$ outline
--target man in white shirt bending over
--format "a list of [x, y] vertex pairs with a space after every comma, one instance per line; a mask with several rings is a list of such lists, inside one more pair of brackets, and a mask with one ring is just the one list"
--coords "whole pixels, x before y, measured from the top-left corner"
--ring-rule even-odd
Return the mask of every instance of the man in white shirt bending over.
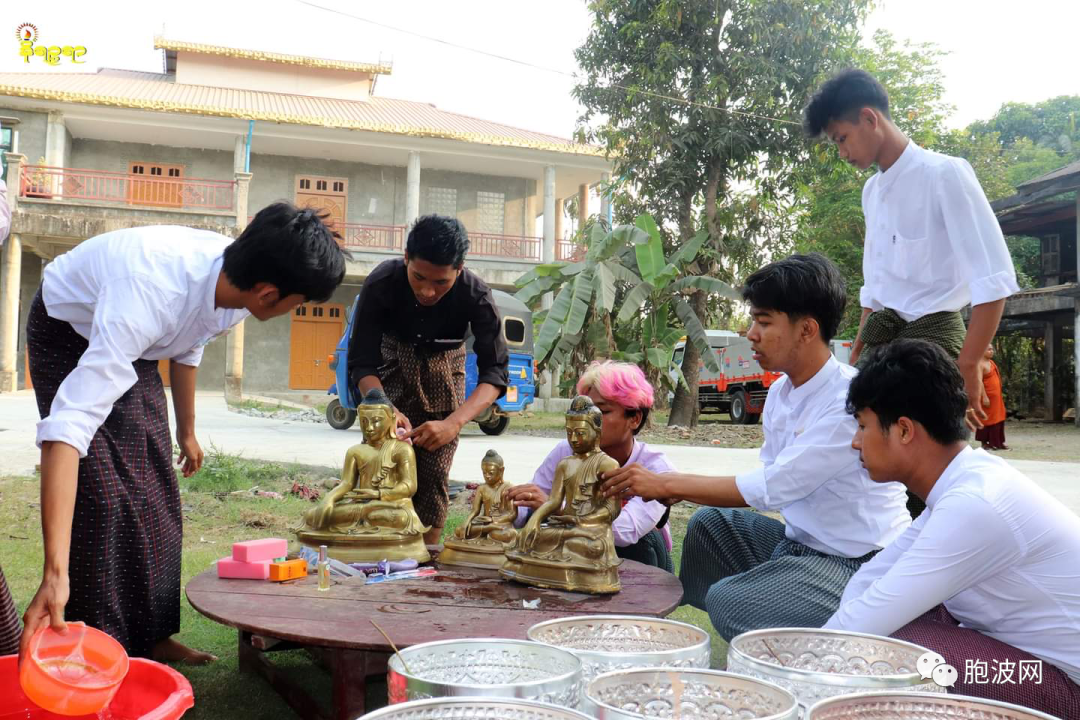
[[[1014, 267], [999, 225], [968, 161], [922, 149], [903, 134], [890, 119], [888, 94], [878, 81], [864, 70], [851, 69], [841, 72], [822, 85], [804, 110], [804, 128], [811, 138], [825, 134], [836, 146], [840, 157], [863, 171], [876, 164], [878, 171], [864, 185], [861, 201], [867, 228], [863, 258], [862, 317], [850, 362], [856, 364], [865, 349], [900, 337], [919, 338], [939, 343], [957, 362], [965, 381], [970, 424], [981, 427], [985, 412], [981, 404], [982, 380], [979, 363], [998, 328], [1006, 297], [1018, 291]], [[966, 332], [959, 311], [969, 303], [973, 307]]]
[[172, 637], [180, 628], [182, 515], [165, 396], [157, 362], [168, 358], [182, 471], [188, 477], [199, 469], [204, 456], [195, 435], [195, 383], [204, 345], [250, 315], [261, 321], [287, 314], [303, 301], [325, 302], [345, 277], [345, 254], [316, 211], [278, 203], [261, 210], [235, 241], [213, 232], [174, 226], [139, 227], [102, 234], [57, 257], [45, 270], [42, 286], [31, 304], [27, 324], [29, 365], [41, 420], [36, 429], [41, 453], [41, 508], [44, 543], [43, 582], [26, 610], [20, 652], [24, 660], [30, 636], [46, 623], [62, 631], [65, 619], [82, 621], [115, 637], [131, 655], [163, 661], [208, 662], [214, 657], [182, 645]]
[[953, 691], [1025, 705], [1062, 718], [1080, 718], [1080, 523], [1079, 517], [1002, 459], [967, 445], [966, 394], [958, 369], [938, 346], [924, 341], [902, 339], [873, 352], [849, 388], [848, 407], [859, 423], [853, 442], [873, 480], [891, 485], [901, 483], [926, 501], [927, 509], [901, 536], [860, 569], [848, 584], [838, 611], [824, 627], [898, 637], [931, 648], [958, 670], [959, 681]]
[[[842, 318], [846, 297], [844, 281], [835, 265], [819, 254], [795, 255], [764, 267], [746, 280], [742, 295], [750, 304], [754, 322], [747, 337], [762, 368], [787, 374], [770, 386], [763, 415], [765, 442], [760, 451], [763, 468], [736, 476], [718, 477], [653, 472], [635, 463], [606, 474], [605, 493], [646, 499], [685, 500], [708, 506], [693, 515], [685, 536], [680, 572], [685, 602], [708, 612], [719, 634], [727, 640], [745, 631], [782, 626], [819, 627], [835, 612], [848, 579], [864, 563], [910, 525], [902, 485], [872, 483], [849, 442], [856, 425], [845, 407], [848, 385], [856, 370], [833, 359], [828, 346]], [[781, 513], [784, 522], [743, 507]]]

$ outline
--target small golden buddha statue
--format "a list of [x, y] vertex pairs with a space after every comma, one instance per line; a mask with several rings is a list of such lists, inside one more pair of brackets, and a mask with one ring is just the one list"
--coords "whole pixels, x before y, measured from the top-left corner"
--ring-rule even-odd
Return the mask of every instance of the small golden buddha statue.
[[506, 548], [516, 540], [517, 534], [514, 524], [518, 511], [506, 493], [509, 488], [503, 478], [505, 468], [503, 458], [494, 450], [489, 450], [481, 461], [481, 468], [485, 483], [476, 490], [469, 516], [456, 529], [453, 538], [446, 541], [438, 559], [441, 564], [488, 568], [500, 568], [504, 562]]
[[366, 562], [411, 559], [426, 563], [430, 558], [422, 534], [428, 530], [416, 514], [412, 501], [417, 488], [416, 455], [411, 445], [395, 437], [395, 413], [392, 405], [381, 389], [370, 390], [357, 408], [357, 418], [364, 436], [364, 443], [353, 446], [347, 451], [340, 482], [315, 507], [304, 514], [303, 524], [297, 531], [298, 539], [305, 545], [316, 549], [325, 544], [331, 557], [344, 562]]
[[620, 590], [618, 567], [621, 561], [616, 554], [611, 524], [622, 509], [618, 498], [605, 498], [601, 490], [600, 474], [619, 468], [618, 462], [597, 448], [603, 416], [588, 396], [577, 396], [566, 413], [566, 434], [574, 453], [557, 464], [549, 500], [535, 511], [518, 535], [516, 546], [508, 551], [500, 573], [505, 578], [535, 586], [592, 593], [614, 593]]

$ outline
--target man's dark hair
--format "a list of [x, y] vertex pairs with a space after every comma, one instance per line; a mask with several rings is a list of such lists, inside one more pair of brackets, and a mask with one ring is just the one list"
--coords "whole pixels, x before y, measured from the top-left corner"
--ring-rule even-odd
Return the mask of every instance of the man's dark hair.
[[408, 233], [405, 251], [409, 258], [422, 259], [435, 265], [452, 266], [457, 269], [461, 268], [470, 245], [468, 235], [462, 223], [455, 218], [439, 215], [427, 215], [419, 218]]
[[303, 295], [306, 301], [325, 302], [345, 278], [347, 253], [339, 244], [340, 235], [326, 225], [327, 214], [311, 208], [300, 209], [287, 202], [277, 202], [259, 211], [236, 240], [227, 246], [224, 252], [223, 271], [231, 284], [243, 291], [250, 290], [258, 283], [268, 283], [276, 287], [282, 297], [295, 294]]
[[883, 431], [887, 431], [900, 417], [906, 417], [922, 425], [933, 440], [944, 445], [966, 440], [970, 434], [964, 418], [969, 404], [964, 381], [953, 359], [939, 345], [923, 340], [899, 339], [872, 350], [864, 367], [850, 383], [846, 407], [851, 414], [868, 408], [875, 413]]
[[860, 111], [866, 107], [874, 108], [889, 118], [889, 102], [886, 90], [873, 76], [864, 70], [851, 68], [841, 71], [821, 85], [813, 96], [803, 112], [803, 128], [808, 137], [815, 138], [820, 136], [831, 121], [836, 120], [855, 121]]
[[846, 284], [839, 270], [833, 262], [818, 253], [792, 255], [787, 258], [769, 264], [755, 272], [746, 279], [741, 296], [757, 309], [784, 312], [792, 319], [811, 317], [817, 321], [821, 338], [827, 344], [835, 335], [843, 316], [846, 303]]

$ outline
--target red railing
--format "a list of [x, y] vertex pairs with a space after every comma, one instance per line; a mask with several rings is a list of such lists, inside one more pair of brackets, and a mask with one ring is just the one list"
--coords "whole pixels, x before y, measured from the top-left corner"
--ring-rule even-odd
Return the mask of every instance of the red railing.
[[104, 171], [36, 165], [23, 165], [20, 176], [20, 196], [31, 198], [88, 200], [154, 207], [228, 211], [234, 208], [234, 182], [193, 178], [171, 178]]
[[405, 226], [395, 226], [369, 225], [352, 223], [336, 223], [334, 227], [342, 235], [344, 247], [350, 248], [404, 251]]
[[470, 255], [477, 255], [519, 259], [537, 261], [541, 260], [542, 239], [538, 237], [505, 235], [476, 232], [469, 232], [470, 246]]
[[556, 244], [556, 248], [555, 261], [561, 261], [576, 262], [584, 259], [588, 248], [571, 241], [560, 240]]

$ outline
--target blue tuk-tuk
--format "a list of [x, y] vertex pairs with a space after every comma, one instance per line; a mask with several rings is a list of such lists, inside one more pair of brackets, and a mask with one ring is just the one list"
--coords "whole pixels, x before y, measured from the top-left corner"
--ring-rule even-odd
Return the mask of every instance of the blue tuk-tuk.
[[[533, 402], [535, 394], [533, 355], [533, 329], [531, 312], [526, 305], [511, 295], [499, 290], [492, 290], [500, 317], [503, 336], [509, 351], [509, 382], [506, 394], [475, 419], [484, 433], [497, 436], [506, 430], [512, 415], [521, 413]], [[335, 372], [336, 382], [328, 389], [328, 394], [338, 396], [326, 407], [327, 422], [335, 429], [346, 430], [354, 424], [356, 416], [357, 390], [348, 380], [348, 347], [355, 318], [358, 297], [348, 309], [348, 324], [344, 334], [337, 344], [330, 367]], [[474, 339], [470, 332], [466, 339], [466, 397], [471, 395], [477, 384], [477, 358], [472, 349]]]

